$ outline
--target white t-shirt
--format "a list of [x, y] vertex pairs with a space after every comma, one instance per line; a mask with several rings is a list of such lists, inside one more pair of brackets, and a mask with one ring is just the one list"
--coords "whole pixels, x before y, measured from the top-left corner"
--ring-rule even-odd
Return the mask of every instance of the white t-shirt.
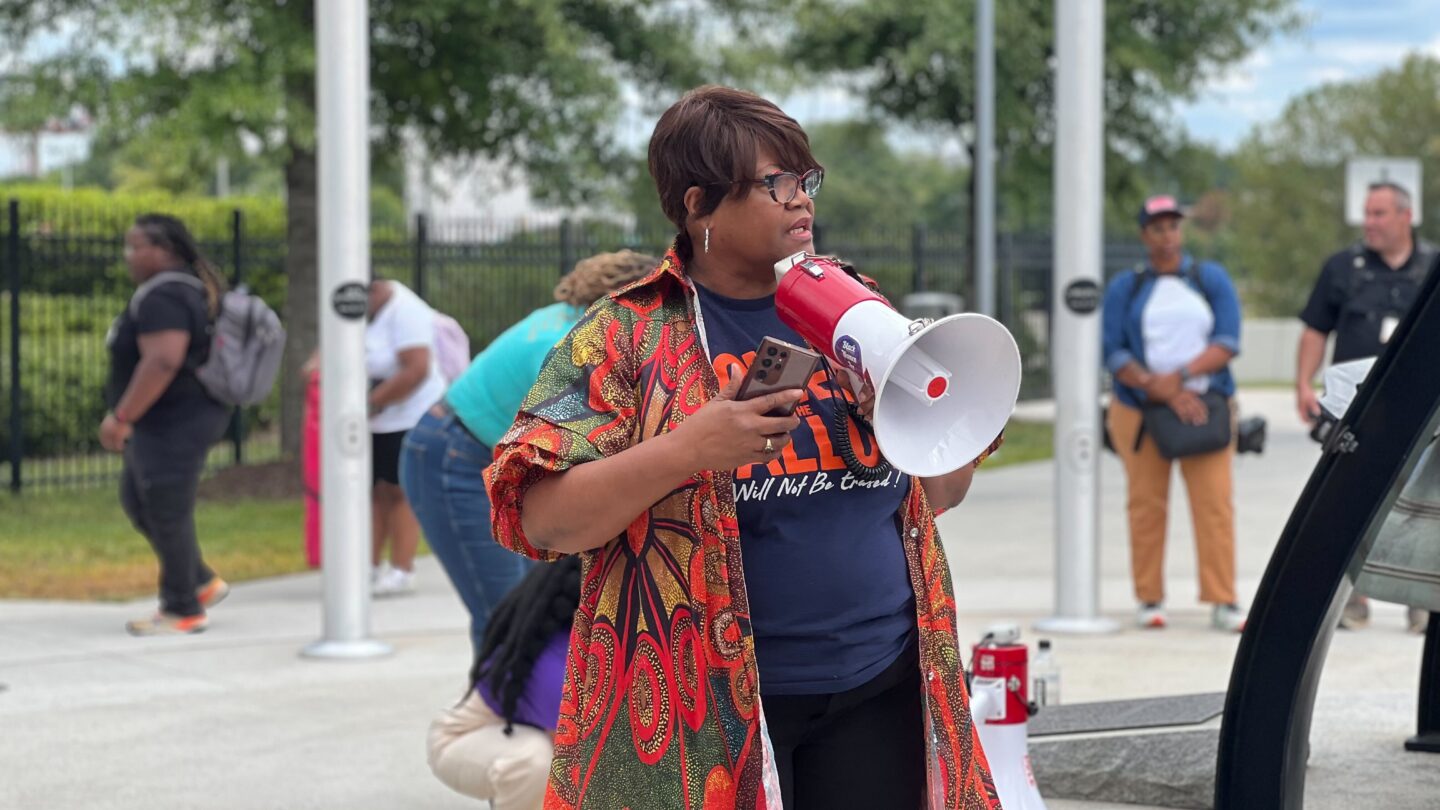
[[399, 354], [402, 350], [424, 347], [430, 350], [429, 372], [425, 380], [406, 399], [390, 404], [369, 419], [371, 433], [390, 433], [408, 430], [416, 425], [428, 408], [443, 396], [445, 389], [444, 379], [439, 369], [435, 348], [434, 311], [420, 298], [399, 282], [389, 281], [392, 292], [390, 298], [367, 325], [365, 334], [366, 370], [371, 388], [399, 372]]
[[[1161, 275], [1156, 281], [1142, 315], [1145, 362], [1150, 371], [1161, 374], [1174, 372], [1198, 357], [1209, 345], [1214, 323], [1213, 312], [1204, 297], [1182, 279], [1174, 275]], [[1209, 375], [1198, 375], [1187, 381], [1186, 388], [1202, 394], [1209, 389]]]

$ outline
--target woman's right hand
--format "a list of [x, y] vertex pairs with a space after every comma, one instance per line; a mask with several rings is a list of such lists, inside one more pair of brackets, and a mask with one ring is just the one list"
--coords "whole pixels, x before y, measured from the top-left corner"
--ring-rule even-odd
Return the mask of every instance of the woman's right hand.
[[1180, 393], [1168, 400], [1166, 404], [1178, 415], [1182, 422], [1192, 425], [1203, 425], [1208, 421], [1209, 411], [1203, 400], [1194, 392], [1183, 388]]
[[800, 425], [799, 416], [765, 416], [767, 412], [783, 409], [789, 410], [805, 396], [805, 391], [799, 389], [779, 391], [744, 401], [737, 401], [733, 398], [740, 385], [740, 375], [736, 375], [717, 397], [708, 402], [673, 431], [674, 440], [688, 451], [695, 470], [731, 470], [755, 463], [766, 463], [774, 459], [791, 440], [790, 432]]

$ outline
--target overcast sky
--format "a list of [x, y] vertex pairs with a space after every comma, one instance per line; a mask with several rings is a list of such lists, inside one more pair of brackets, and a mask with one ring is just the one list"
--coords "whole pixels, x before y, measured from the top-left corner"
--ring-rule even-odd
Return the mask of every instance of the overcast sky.
[[1235, 145], [1254, 124], [1277, 117], [1288, 99], [1328, 82], [1360, 78], [1397, 66], [1408, 52], [1423, 51], [1440, 59], [1440, 0], [1303, 0], [1298, 5], [1312, 22], [1302, 33], [1272, 40], [1253, 53], [1244, 63], [1214, 80], [1195, 102], [1176, 106], [1177, 115], [1192, 137], [1227, 147]]

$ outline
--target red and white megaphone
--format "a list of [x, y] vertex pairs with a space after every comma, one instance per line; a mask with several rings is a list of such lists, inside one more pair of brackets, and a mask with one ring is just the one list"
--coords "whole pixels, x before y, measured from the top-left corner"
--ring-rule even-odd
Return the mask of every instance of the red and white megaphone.
[[1019, 628], [1011, 623], [992, 627], [981, 642], [972, 648], [972, 676], [970, 684], [970, 709], [1002, 805], [1009, 810], [1047, 810], [1039, 792], [1028, 755], [1028, 719], [1031, 713], [1028, 691], [1028, 652], [1026, 646], [1019, 642]]
[[907, 319], [849, 274], [833, 259], [800, 252], [775, 263], [777, 278], [776, 306], [781, 319], [827, 357], [872, 383], [877, 398], [871, 420], [881, 452], [894, 467], [906, 473], [926, 477], [953, 472], [978, 457], [1001, 432], [1014, 409], [1019, 391], [1022, 360], [1010, 331], [996, 321], [980, 314], [957, 314], [936, 321]]

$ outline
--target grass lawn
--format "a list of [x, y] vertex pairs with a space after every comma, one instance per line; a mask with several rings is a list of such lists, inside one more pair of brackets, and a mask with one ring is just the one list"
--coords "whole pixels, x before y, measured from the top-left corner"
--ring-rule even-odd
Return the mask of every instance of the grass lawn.
[[[120, 506], [113, 487], [17, 497], [0, 495], [0, 598], [34, 598], [108, 600], [130, 598], [156, 593], [157, 563], [146, 540], [133, 529]], [[230, 582], [305, 570], [302, 503], [301, 499], [224, 502], [201, 502], [197, 510], [197, 528], [207, 562]]]
[[1012, 421], [1005, 427], [1005, 442], [998, 451], [979, 468], [982, 471], [1006, 465], [1049, 459], [1053, 456], [1053, 426], [1047, 422], [1030, 422]]
[[[131, 527], [119, 504], [114, 487], [20, 496], [0, 495], [0, 598], [107, 600], [127, 599], [155, 593], [158, 573], [155, 558], [143, 537]], [[219, 502], [202, 500], [197, 510], [198, 531], [206, 561], [231, 582], [303, 571], [306, 567], [303, 551], [303, 507], [301, 499], [257, 500]], [[1006, 443], [981, 469], [1051, 458], [1054, 431], [1049, 423], [1012, 422], [1006, 429]], [[419, 553], [429, 553], [423, 542]]]

